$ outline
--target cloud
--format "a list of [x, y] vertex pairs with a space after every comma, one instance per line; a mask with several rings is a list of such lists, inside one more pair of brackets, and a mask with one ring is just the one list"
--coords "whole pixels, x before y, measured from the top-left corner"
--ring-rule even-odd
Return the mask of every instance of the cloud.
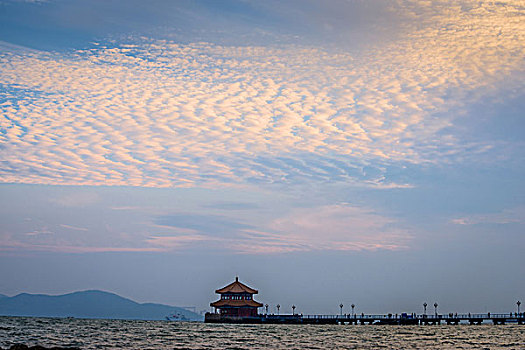
[[214, 203], [213, 203], [202, 205], [202, 207], [210, 209], [229, 210], [251, 210], [260, 208], [260, 206], [254, 203], [240, 202], [216, 202]]
[[181, 235], [177, 236], [152, 236], [146, 240], [146, 243], [158, 247], [160, 249], [168, 251], [182, 247], [192, 244], [202, 242], [209, 242], [210, 238], [206, 236], [198, 235]]
[[64, 224], [60, 224], [60, 227], [77, 231], [88, 231], [90, 230], [86, 228], [73, 226]]
[[73, 193], [50, 199], [50, 202], [57, 204], [64, 207], [83, 207], [91, 205], [97, 203], [100, 199], [98, 195], [94, 193], [90, 192], [76, 192], [78, 193]]
[[210, 236], [217, 236], [226, 237], [231, 235], [240, 230], [251, 228], [251, 226], [228, 218], [223, 216], [210, 215], [192, 214], [174, 214], [156, 217], [154, 221], [155, 225], [173, 227], [179, 229], [189, 230], [206, 234]]
[[497, 213], [477, 214], [454, 219], [451, 220], [451, 223], [459, 225], [467, 225], [490, 224], [521, 224], [525, 222], [525, 207], [516, 207], [518, 208], [506, 209]]
[[497, 146], [486, 140], [464, 141], [454, 128], [455, 119], [462, 116], [467, 106], [488, 96], [522, 90], [525, 31], [522, 25], [523, 10], [514, 1], [503, 4], [465, 1], [455, 7], [445, 2], [397, 1], [392, 3], [390, 11], [404, 17], [404, 36], [353, 53], [325, 48], [300, 45], [276, 46], [225, 46], [203, 42], [183, 44], [162, 40], [131, 38], [124, 42], [98, 45], [69, 54], [13, 50], [4, 47], [0, 57], [2, 89], [0, 130], [1, 154], [0, 181], [7, 183], [165, 187], [210, 187], [281, 183], [285, 184], [339, 182], [382, 188], [412, 187], [411, 183], [394, 181], [385, 175], [388, 167], [479, 161]]
[[39, 229], [29, 232], [26, 233], [27, 236], [31, 236], [48, 235], [52, 235], [55, 233], [45, 228], [41, 228], [43, 229]]
[[[142, 210], [133, 209], [133, 215], [102, 206], [87, 207], [75, 206], [59, 211], [54, 208], [42, 212], [39, 206], [30, 206], [23, 214], [37, 217], [32, 219], [15, 216], [6, 218], [0, 232], [0, 251], [42, 251], [78, 253], [111, 251], [118, 252], [143, 252], [195, 251], [234, 254], [280, 254], [289, 252], [385, 250], [400, 250], [410, 248], [412, 240], [412, 230], [398, 220], [378, 211], [345, 203], [304, 207], [310, 201], [304, 201], [303, 207], [289, 210], [289, 205], [275, 203], [273, 207], [254, 208], [249, 211], [232, 209], [230, 204], [239, 202], [215, 202], [220, 204], [228, 203], [226, 210], [218, 209], [219, 215], [201, 213], [197, 206], [193, 211], [179, 211], [172, 209], [166, 212], [166, 206], [153, 211], [149, 208]], [[38, 202], [47, 203], [48, 194], [39, 194]], [[97, 217], [97, 220], [83, 220], [87, 217]], [[64, 223], [76, 219], [78, 224]], [[75, 187], [64, 191], [75, 192]], [[143, 202], [143, 198], [131, 202]], [[22, 199], [17, 205], [24, 206]]]
[[376, 213], [370, 210], [345, 204], [339, 204], [312, 208], [296, 209], [286, 216], [273, 221], [270, 226], [274, 230], [281, 233], [283, 239], [311, 250], [367, 250], [388, 249], [395, 250], [408, 248], [412, 235], [405, 229], [399, 228], [396, 220]]
[[303, 251], [324, 251], [397, 250], [409, 248], [413, 235], [396, 220], [379, 214], [369, 209], [351, 206], [347, 204], [339, 204], [309, 208], [295, 209], [286, 215], [256, 227], [246, 225], [225, 217], [205, 215], [170, 215], [160, 221], [170, 221], [169, 225], [181, 230], [178, 235], [154, 235], [147, 239], [147, 243], [167, 249], [177, 249], [183, 246], [196, 248], [226, 251], [243, 254], [270, 254]]
[[72, 246], [62, 245], [49, 245], [21, 244], [17, 242], [13, 243], [2, 241], [0, 241], [0, 251], [16, 251], [20, 250], [33, 251], [50, 252], [73, 253], [92, 253], [115, 252], [162, 252], [166, 250], [154, 247], [111, 247], [89, 246], [80, 246], [76, 245]]
[[114, 206], [109, 208], [112, 210], [123, 211], [133, 211], [138, 210], [143, 208], [139, 206]]
[[167, 250], [157, 246], [139, 246], [105, 245], [101, 244], [93, 245], [80, 244], [73, 239], [51, 237], [55, 233], [48, 231], [34, 231], [27, 234], [30, 240], [26, 240], [20, 237], [17, 237], [10, 234], [0, 234], [0, 251], [30, 251], [51, 252], [74, 253], [118, 252], [161, 252]]

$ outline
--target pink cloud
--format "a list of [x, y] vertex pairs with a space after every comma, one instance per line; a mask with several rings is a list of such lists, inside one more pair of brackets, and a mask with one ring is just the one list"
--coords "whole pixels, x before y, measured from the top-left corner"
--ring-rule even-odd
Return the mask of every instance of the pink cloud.
[[[246, 47], [220, 46], [204, 43], [182, 44], [142, 39], [135, 45], [79, 51], [69, 56], [16, 49], [5, 46], [0, 58], [0, 78], [5, 85], [45, 94], [25, 96], [6, 90], [7, 97], [0, 107], [0, 113], [8, 117], [0, 120], [3, 168], [0, 172], [0, 182], [52, 184], [163, 187], [216, 186], [257, 182], [283, 182], [299, 173], [306, 180], [351, 181], [380, 188], [407, 187], [411, 185], [391, 183], [385, 178], [363, 179], [345, 171], [347, 166], [362, 166], [372, 163], [441, 163], [479, 157], [490, 149], [490, 142], [467, 143], [450, 135], [437, 146], [435, 139], [442, 140], [442, 132], [454, 127], [456, 116], [461, 114], [465, 107], [502, 88], [511, 94], [522, 90], [523, 44], [525, 36], [520, 16], [508, 16], [511, 12], [520, 13], [519, 6], [510, 2], [505, 4], [470, 2], [468, 9], [443, 2], [400, 1], [391, 3], [391, 9], [402, 18], [413, 17], [406, 24], [406, 35], [361, 52], [337, 52], [309, 47]], [[320, 159], [334, 158], [332, 174], [307, 163], [300, 170], [290, 166], [271, 167], [257, 159], [256, 155], [268, 158], [288, 157], [300, 163], [304, 154]]]

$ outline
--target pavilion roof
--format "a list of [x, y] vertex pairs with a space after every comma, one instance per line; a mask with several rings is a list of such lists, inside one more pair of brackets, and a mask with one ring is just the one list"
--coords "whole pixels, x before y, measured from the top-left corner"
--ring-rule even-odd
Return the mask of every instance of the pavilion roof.
[[252, 299], [253, 300], [226, 300], [222, 299], [215, 302], [210, 303], [210, 306], [219, 308], [224, 307], [241, 307], [245, 306], [252, 307], [261, 307], [264, 305], [261, 303], [257, 302]]
[[232, 283], [222, 288], [215, 291], [215, 292], [219, 294], [232, 293], [242, 293], [257, 294], [258, 292], [257, 290], [253, 289], [238, 281], [238, 277], [237, 276], [235, 282]]

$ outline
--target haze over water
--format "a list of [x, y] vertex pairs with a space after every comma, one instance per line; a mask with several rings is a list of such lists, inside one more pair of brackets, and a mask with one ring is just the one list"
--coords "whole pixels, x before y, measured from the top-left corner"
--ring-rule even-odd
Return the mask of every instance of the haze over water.
[[65, 319], [21, 318], [0, 317], [0, 347], [5, 348], [15, 343], [24, 343], [29, 345], [58, 346], [73, 346], [87, 349], [216, 349], [382, 349], [523, 349], [525, 345], [525, 327], [516, 325], [493, 326], [489, 325], [473, 326], [469, 325], [449, 326], [350, 326], [346, 325], [330, 326], [276, 325], [227, 325], [180, 322]]

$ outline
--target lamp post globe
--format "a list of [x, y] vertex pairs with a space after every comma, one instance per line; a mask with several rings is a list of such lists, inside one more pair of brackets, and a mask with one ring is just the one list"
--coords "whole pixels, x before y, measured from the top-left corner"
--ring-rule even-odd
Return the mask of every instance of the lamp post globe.
[[520, 309], [521, 301], [518, 300], [516, 304], [517, 304], [518, 316], [520, 313]]
[[429, 305], [425, 302], [423, 303], [424, 309], [424, 315], [426, 315], [427, 305]]
[[438, 303], [436, 302], [434, 304], [435, 310], [435, 314], [437, 317], [437, 311]]
[[276, 306], [277, 310], [277, 314], [279, 315], [280, 304], [277, 304]]
[[292, 305], [292, 315], [295, 315], [295, 311], [296, 307], [295, 305]]
[[343, 313], [342, 309], [343, 311], [343, 306], [345, 306], [341, 303], [339, 306], [340, 307], [340, 311], [341, 317]]
[[353, 317], [354, 313], [355, 304], [351, 304], [352, 314]]
[[268, 309], [269, 305], [267, 304], [265, 304], [265, 311], [267, 315], [268, 313]]

